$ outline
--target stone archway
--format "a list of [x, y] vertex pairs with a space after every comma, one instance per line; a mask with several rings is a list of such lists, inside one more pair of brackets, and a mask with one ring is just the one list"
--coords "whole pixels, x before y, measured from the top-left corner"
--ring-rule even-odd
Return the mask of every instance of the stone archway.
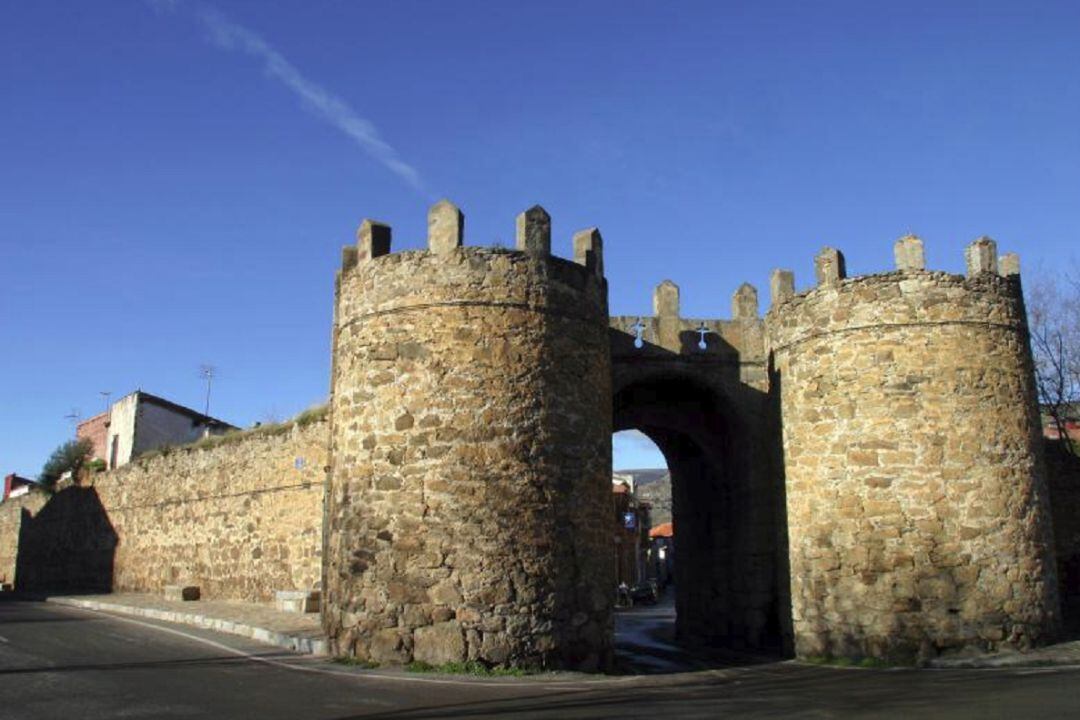
[[686, 375], [658, 373], [624, 386], [614, 396], [614, 430], [638, 429], [654, 441], [664, 455], [671, 474], [676, 544], [675, 584], [677, 616], [676, 638], [688, 644], [736, 648], [780, 647], [781, 643], [780, 601], [775, 584], [774, 553], [768, 552], [769, 539], [761, 536], [774, 528], [762, 526], [761, 507], [763, 487], [755, 491], [749, 485], [751, 457], [745, 429], [722, 396]]
[[638, 429], [652, 439], [664, 454], [671, 476], [675, 528], [677, 635], [685, 643], [736, 649], [774, 649], [791, 652], [791, 607], [784, 477], [780, 427], [778, 378], [770, 372], [755, 289], [745, 284], [732, 297], [732, 320], [680, 317], [678, 287], [666, 280], [653, 293], [653, 317], [611, 317], [610, 326], [614, 430]]

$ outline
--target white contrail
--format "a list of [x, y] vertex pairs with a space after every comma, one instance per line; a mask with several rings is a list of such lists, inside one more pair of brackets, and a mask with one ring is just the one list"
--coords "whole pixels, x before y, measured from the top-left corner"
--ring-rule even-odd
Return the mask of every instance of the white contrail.
[[[363, 151], [383, 165], [419, 192], [424, 192], [424, 187], [417, 171], [401, 159], [396, 149], [384, 140], [373, 123], [360, 115], [344, 100], [307, 78], [279, 52], [255, 32], [228, 19], [215, 8], [205, 5], [194, 7], [195, 16], [209, 32], [211, 41], [221, 49], [238, 51], [262, 60], [265, 73], [278, 81], [300, 98], [307, 109], [328, 122], [353, 140]], [[178, 4], [175, 0], [147, 0], [155, 9], [161, 11], [174, 11]]]

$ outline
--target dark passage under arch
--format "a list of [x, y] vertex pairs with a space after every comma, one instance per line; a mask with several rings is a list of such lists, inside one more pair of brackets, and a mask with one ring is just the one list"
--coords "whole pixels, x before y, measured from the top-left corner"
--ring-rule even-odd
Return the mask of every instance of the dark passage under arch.
[[785, 628], [790, 627], [789, 603], [779, 579], [786, 550], [782, 529], [782, 487], [771, 481], [772, 460], [758, 454], [754, 423], [736, 415], [731, 400], [691, 377], [670, 373], [653, 375], [624, 385], [614, 396], [614, 431], [637, 429], [649, 437], [664, 454], [671, 476], [676, 555], [675, 572], [676, 638], [684, 644], [733, 649], [785, 650]]

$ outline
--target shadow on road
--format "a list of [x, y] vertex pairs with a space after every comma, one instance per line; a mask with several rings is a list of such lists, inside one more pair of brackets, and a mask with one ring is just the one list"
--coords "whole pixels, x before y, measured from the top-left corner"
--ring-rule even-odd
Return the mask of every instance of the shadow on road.
[[615, 637], [617, 670], [621, 673], [650, 675], [677, 673], [770, 663], [784, 659], [780, 654], [752, 653], [714, 648], [686, 647], [675, 640], [675, 624], [676, 614], [673, 589], [669, 587], [658, 604], [638, 606], [617, 611]]

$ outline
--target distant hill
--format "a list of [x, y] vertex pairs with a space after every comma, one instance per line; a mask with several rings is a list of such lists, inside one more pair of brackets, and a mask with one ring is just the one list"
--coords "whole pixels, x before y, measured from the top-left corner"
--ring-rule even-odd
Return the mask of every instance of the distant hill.
[[613, 471], [613, 478], [618, 479], [624, 478], [632, 480], [638, 498], [651, 504], [651, 524], [655, 526], [672, 520], [672, 502], [671, 497], [670, 474], [667, 469], [621, 469]]

